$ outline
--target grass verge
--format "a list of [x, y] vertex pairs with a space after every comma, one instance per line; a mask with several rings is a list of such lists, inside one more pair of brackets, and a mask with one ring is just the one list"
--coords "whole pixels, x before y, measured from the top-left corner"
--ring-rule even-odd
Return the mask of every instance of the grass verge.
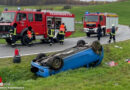
[[[2, 78], [4, 83], [10, 83], [10, 85], [9, 87], [24, 87], [25, 90], [62, 90], [60, 89], [65, 90], [129, 90], [130, 86], [129, 84], [130, 80], [130, 64], [129, 64], [124, 61], [125, 59], [130, 58], [130, 40], [126, 40], [128, 41], [119, 42], [115, 44], [104, 45], [104, 53], [105, 53], [103, 61], [101, 65], [95, 68], [91, 68], [87, 69], [85, 68], [81, 68], [73, 70], [71, 70], [57, 74], [47, 78], [37, 77], [33, 74], [30, 71], [30, 63], [33, 58], [35, 58], [36, 55], [22, 57], [22, 62], [19, 64], [13, 64], [12, 62], [12, 58], [2, 59], [0, 59], [0, 75]], [[110, 67], [106, 65], [106, 62], [112, 61], [113, 60], [118, 63], [118, 65], [114, 67]], [[115, 49], [115, 45], [122, 47], [122, 49], [116, 48]], [[8, 87], [8, 85], [5, 85], [6, 88], [6, 86]]]
[[[129, 10], [130, 6], [130, 0], [126, 0], [128, 1], [120, 2], [116, 2], [108, 4], [101, 5], [97, 5], [83, 6], [72, 6], [72, 9], [68, 9], [67, 11], [69, 11], [75, 14], [76, 18], [76, 21], [82, 21], [82, 18], [84, 14], [86, 11], [93, 12], [104, 12], [117, 13], [119, 16], [119, 24], [129, 25], [130, 17], [129, 19], [130, 14]], [[50, 6], [22, 6], [21, 9], [30, 8], [35, 9], [33, 8], [37, 9], [41, 8], [42, 9], [50, 9], [48, 8], [52, 9], [53, 8], [55, 10], [62, 10], [63, 8], [63, 6], [61, 5], [57, 6], [53, 5], [52, 6], [48, 5]], [[72, 36], [71, 34], [71, 37], [78, 37], [85, 36], [85, 33], [81, 30], [83, 30], [83, 25], [81, 24], [75, 24], [76, 31], [75, 32]], [[15, 10], [18, 8], [14, 6], [8, 6], [0, 5], [0, 12], [2, 12], [6, 6], [7, 7], [10, 9]], [[4, 44], [6, 43], [5, 40], [1, 39], [3, 40], [0, 40], [0, 43]]]

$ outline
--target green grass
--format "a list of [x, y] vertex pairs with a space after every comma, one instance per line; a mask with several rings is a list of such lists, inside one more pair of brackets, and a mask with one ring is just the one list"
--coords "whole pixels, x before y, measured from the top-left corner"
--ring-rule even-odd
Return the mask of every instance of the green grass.
[[129, 0], [125, 2], [119, 2], [107, 4], [101, 5], [86, 6], [81, 6], [83, 7], [79, 6], [75, 6], [71, 9], [68, 11], [70, 11], [76, 15], [76, 19], [77, 21], [81, 21], [82, 17], [85, 12], [85, 11], [94, 12], [102, 12], [117, 13], [119, 16], [119, 24], [129, 25], [130, 20], [129, 15], [130, 17], [130, 10], [129, 12], [130, 6], [130, 0]]
[[[68, 9], [67, 11], [69, 11], [75, 14], [76, 18], [76, 21], [82, 21], [82, 18], [84, 14], [86, 11], [93, 12], [102, 12], [117, 13], [119, 16], [119, 24], [129, 25], [130, 20], [129, 15], [130, 17], [130, 9], [129, 11], [130, 7], [130, 0], [126, 0], [128, 1], [120, 2], [116, 2], [108, 4], [101, 5], [97, 5], [83, 6], [72, 6], [72, 9]], [[55, 10], [62, 10], [63, 8], [63, 6], [62, 5], [58, 6], [53, 5], [51, 6], [26, 6], [26, 7], [24, 6], [23, 5], [22, 9], [28, 7], [26, 8], [38, 8], [36, 9], [41, 8], [43, 9], [48, 8], [53, 8]]]
[[[75, 14], [76, 19], [74, 20], [78, 21], [82, 21], [82, 18], [84, 14], [86, 11], [93, 12], [104, 12], [117, 13], [119, 16], [119, 24], [128, 25], [130, 25], [130, 17], [129, 19], [130, 13], [130, 0], [126, 0], [128, 1], [120, 2], [111, 3], [109, 4], [99, 5], [83, 6], [72, 6], [72, 9], [68, 9], [67, 11], [69, 11]], [[53, 8], [55, 10], [62, 10], [63, 8], [63, 6], [61, 5], [50, 5], [48, 6], [22, 6], [21, 9], [23, 10], [25, 8], [40, 9], [38, 8], [45, 9], [51, 9]], [[74, 34], [70, 37], [78, 37], [85, 36], [85, 33], [81, 30], [83, 29], [83, 25], [81, 24], [76, 24], [75, 27], [76, 27], [75, 30], [76, 30]], [[5, 7], [7, 7], [11, 10], [15, 10], [18, 8], [14, 6], [8, 6], [0, 5], [0, 12], [2, 12], [3, 11]], [[4, 40], [0, 40], [0, 43], [5, 43], [5, 41]]]
[[[59, 73], [55, 75], [51, 76], [47, 78], [37, 77], [32, 73], [30, 71], [30, 63], [33, 58], [35, 58], [36, 55], [30, 56], [26, 56], [22, 57], [22, 62], [19, 64], [13, 64], [12, 62], [12, 58], [2, 59], [0, 59], [0, 75], [2, 78], [4, 83], [8, 83], [12, 84], [9, 86], [17, 87], [24, 87], [25, 90], [129, 90], [130, 86], [129, 84], [130, 80], [130, 64], [126, 63], [124, 60], [128, 58], [130, 58], [130, 40], [126, 41], [125, 41], [114, 44], [104, 45], [104, 53], [105, 53], [103, 61], [101, 65], [97, 67], [93, 68], [86, 69], [86, 67]], [[111, 61], [113, 60], [118, 63], [118, 65], [114, 67], [110, 67], [105, 64], [107, 62]], [[113, 47], [116, 45], [117, 45], [123, 48], [121, 49]], [[8, 88], [8, 85], [6, 85], [7, 86]]]
[[87, 33], [83, 32], [83, 28], [82, 24], [75, 24], [75, 30], [76, 28], [75, 32], [68, 38], [78, 37], [82, 37], [86, 35], [86, 34]]
[[[20, 87], [25, 87], [25, 90], [63, 90], [113, 90], [129, 90], [130, 86], [129, 84], [130, 80], [130, 64], [127, 64], [124, 60], [128, 58], [130, 58], [130, 40], [122, 42], [120, 42], [115, 45], [118, 45], [124, 48], [123, 49], [119, 49], [114, 47], [115, 44], [106, 45], [104, 46], [105, 56], [104, 54], [104, 59], [101, 65], [95, 68], [91, 68], [87, 69], [85, 68], [81, 68], [60, 73], [47, 78], [37, 77], [33, 74], [30, 71], [30, 63], [33, 58], [37, 55], [30, 56], [26, 56], [22, 57], [22, 62], [19, 64], [13, 64], [12, 62], [12, 58], [2, 59], [0, 59], [0, 75], [2, 78], [4, 83], [8, 83], [12, 84], [9, 86]], [[100, 12], [108, 12], [117, 13], [119, 16], [119, 22], [120, 24], [129, 25], [130, 20], [129, 15], [130, 17], [130, 0], [129, 0], [125, 2], [120, 2], [102, 5], [88, 6], [73, 6], [72, 9], [68, 10], [76, 15], [76, 21], [81, 21], [83, 15], [85, 11], [95, 12], [99, 11]], [[70, 37], [78, 37], [85, 36], [85, 34], [82, 30], [82, 24], [76, 24], [76, 32]], [[64, 7], [62, 6], [27, 6], [21, 8], [42, 8], [42, 9], [46, 8], [50, 8], [54, 7], [55, 10], [60, 10]], [[109, 67], [104, 63], [111, 61], [113, 60], [118, 63], [118, 66], [114, 67]], [[0, 12], [3, 11], [4, 7], [7, 7], [5, 6], [0, 6]], [[4, 42], [5, 41], [0, 39], [0, 43], [6, 43]], [[16, 9], [16, 7], [11, 7], [11, 6], [8, 8], [12, 9]]]
[[5, 39], [0, 39], [0, 44], [5, 44], [6, 43]]

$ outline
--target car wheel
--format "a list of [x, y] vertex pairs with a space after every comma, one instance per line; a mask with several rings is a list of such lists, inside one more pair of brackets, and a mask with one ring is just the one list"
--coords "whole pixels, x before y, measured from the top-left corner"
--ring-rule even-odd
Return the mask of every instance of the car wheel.
[[42, 57], [46, 57], [47, 56], [43, 53], [41, 53], [37, 55], [36, 60], [39, 59], [44, 58]]
[[49, 60], [50, 64], [50, 66], [49, 64], [50, 68], [52, 68], [53, 70], [57, 70], [61, 69], [64, 63], [62, 59], [63, 58], [61, 58], [57, 56], [55, 57], [50, 61]]
[[80, 47], [84, 46], [86, 44], [84, 40], [80, 40], [77, 42], [77, 46]]
[[12, 44], [12, 40], [10, 39], [6, 39], [7, 44], [10, 45]]
[[91, 46], [93, 51], [97, 54], [101, 54], [102, 50], [102, 46], [99, 41], [94, 41]]

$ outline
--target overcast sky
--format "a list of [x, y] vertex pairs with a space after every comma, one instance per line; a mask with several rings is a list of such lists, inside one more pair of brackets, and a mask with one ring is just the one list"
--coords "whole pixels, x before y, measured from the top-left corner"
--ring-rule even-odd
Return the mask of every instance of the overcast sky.
[[79, 0], [82, 1], [107, 1], [109, 2], [114, 1], [118, 1], [116, 0]]

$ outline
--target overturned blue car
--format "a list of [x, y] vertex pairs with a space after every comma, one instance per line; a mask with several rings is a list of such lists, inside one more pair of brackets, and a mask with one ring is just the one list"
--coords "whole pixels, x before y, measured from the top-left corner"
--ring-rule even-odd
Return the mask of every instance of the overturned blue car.
[[71, 48], [69, 48], [63, 51], [57, 52], [53, 54], [51, 54], [47, 56], [43, 53], [38, 54], [36, 58], [33, 61], [32, 59], [31, 66], [31, 71], [37, 75], [39, 76], [46, 77], [47, 77], [54, 74], [64, 71], [72, 69], [76, 69], [77, 68], [86, 66], [87, 67], [94, 67], [100, 64], [101, 64], [102, 60], [104, 56], [104, 53], [102, 45], [97, 41], [95, 41], [90, 45], [84, 42], [86, 41], [83, 40], [79, 40], [77, 43], [77, 45]]

